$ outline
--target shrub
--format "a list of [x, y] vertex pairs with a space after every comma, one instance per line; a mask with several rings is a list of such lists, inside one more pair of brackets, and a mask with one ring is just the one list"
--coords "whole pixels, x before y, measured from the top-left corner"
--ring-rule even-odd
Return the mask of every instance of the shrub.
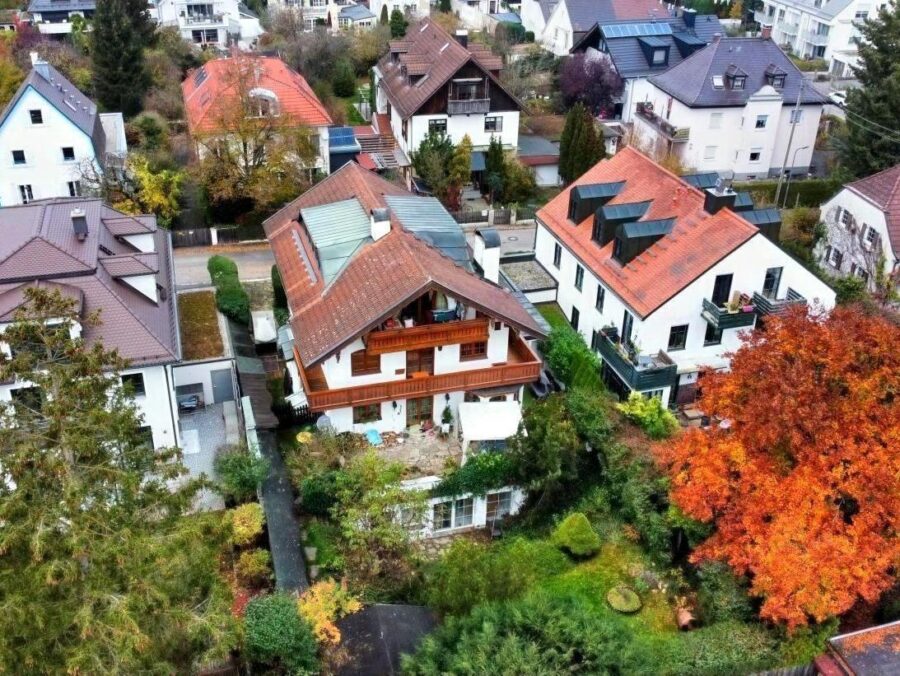
[[743, 674], [757, 672], [773, 666], [778, 660], [774, 638], [760, 624], [747, 624], [731, 621], [717, 624], [679, 635], [677, 641], [671, 642], [669, 654], [662, 657], [661, 663], [666, 663], [668, 672], [673, 674], [696, 675]]
[[245, 614], [245, 644], [247, 656], [255, 664], [276, 669], [282, 669], [292, 673], [318, 673], [317, 647], [311, 626], [299, 615], [294, 598], [287, 594], [274, 594], [253, 599], [247, 606]]
[[257, 503], [248, 503], [239, 506], [230, 511], [232, 527], [232, 543], [238, 546], [244, 546], [251, 543], [262, 533], [265, 517], [262, 506]]
[[337, 63], [332, 81], [332, 87], [335, 95], [342, 98], [347, 98], [353, 96], [356, 92], [356, 81], [353, 68], [349, 61], [343, 60]]
[[236, 446], [228, 449], [216, 457], [214, 464], [214, 469], [219, 479], [219, 485], [222, 492], [228, 497], [239, 503], [253, 500], [257, 493], [258, 486], [264, 481], [268, 474], [269, 464], [265, 458], [255, 456], [244, 447]]
[[575, 557], [586, 557], [591, 556], [599, 550], [601, 544], [599, 536], [594, 530], [586, 516], [580, 512], [575, 512], [566, 517], [554, 530], [550, 540], [558, 547], [567, 551]]
[[865, 301], [868, 297], [866, 286], [866, 281], [859, 277], [855, 276], [845, 276], [835, 278], [833, 284], [836, 294], [836, 302], [839, 304], [851, 304]]
[[340, 642], [340, 632], [335, 624], [336, 620], [360, 610], [362, 606], [359, 600], [349, 593], [345, 582], [339, 584], [329, 578], [315, 583], [298, 599], [298, 610], [301, 616], [311, 624], [315, 636], [320, 643], [336, 645]]
[[612, 609], [620, 613], [627, 614], [632, 614], [638, 612], [642, 607], [642, 603], [640, 598], [634, 590], [624, 585], [618, 585], [609, 590], [606, 596], [607, 602]]
[[273, 309], [276, 310], [282, 309], [287, 311], [288, 305], [286, 294], [280, 272], [276, 264], [271, 267], [271, 278], [273, 289]]
[[610, 403], [604, 393], [584, 387], [577, 387], [567, 391], [565, 398], [566, 407], [580, 437], [586, 441], [595, 449], [602, 449], [610, 440], [615, 430], [613, 422], [609, 415]]
[[139, 145], [142, 150], [146, 152], [151, 152], [165, 148], [168, 144], [168, 125], [161, 115], [153, 111], [145, 111], [136, 116], [130, 123], [133, 128], [136, 129], [139, 135]]
[[238, 269], [236, 263], [231, 259], [227, 257], [219, 255], [214, 255], [208, 259], [207, 266], [210, 277], [215, 285], [217, 279], [223, 277], [238, 276]]
[[[793, 180], [787, 190], [786, 201], [785, 200], [784, 184], [778, 201], [785, 203], [789, 207], [801, 206], [808, 207], [818, 207], [830, 199], [841, 187], [841, 179], [829, 178], [823, 179], [813, 179]], [[750, 191], [754, 198], [754, 202], [761, 202], [769, 204], [774, 204], [778, 181], [773, 179], [772, 181], [757, 181], [742, 183], [735, 183], [733, 187], [737, 191]]]
[[300, 501], [304, 512], [316, 516], [326, 517], [330, 515], [332, 509], [337, 501], [337, 487], [340, 471], [326, 471], [306, 477], [300, 484]]
[[267, 583], [272, 577], [270, 553], [264, 549], [252, 549], [254, 550], [245, 551], [240, 554], [235, 565], [235, 575], [240, 583], [247, 586], [260, 586]]
[[245, 324], [250, 324], [250, 298], [239, 281], [237, 265], [230, 259], [224, 256], [214, 255], [208, 261], [207, 267], [212, 282], [216, 289], [216, 300], [217, 306], [222, 313], [235, 321]]
[[543, 350], [547, 363], [554, 374], [564, 383], [568, 386], [582, 385], [597, 389], [602, 389], [599, 379], [599, 361], [597, 357], [588, 347], [582, 335], [566, 324], [553, 327], [549, 336], [544, 342]]
[[727, 564], [720, 562], [707, 562], [700, 565], [697, 570], [698, 585], [697, 596], [701, 618], [705, 624], [734, 620], [744, 622], [753, 618], [753, 610], [746, 588], [738, 579]]
[[617, 404], [617, 408], [630, 420], [640, 426], [651, 438], [656, 440], [668, 438], [674, 434], [679, 428], [678, 421], [668, 409], [664, 407], [660, 398], [656, 397], [646, 397], [636, 392], [632, 392], [627, 401], [623, 403]]
[[535, 33], [532, 31], [526, 31], [524, 37], [525, 42], [528, 43], [533, 43], [535, 40]]
[[500, 488], [508, 484], [515, 477], [515, 468], [512, 458], [504, 452], [493, 452], [487, 451], [471, 456], [463, 466], [455, 469], [442, 478], [441, 482], [433, 489], [432, 494], [438, 496], [457, 496], [469, 493], [482, 496], [490, 490]]

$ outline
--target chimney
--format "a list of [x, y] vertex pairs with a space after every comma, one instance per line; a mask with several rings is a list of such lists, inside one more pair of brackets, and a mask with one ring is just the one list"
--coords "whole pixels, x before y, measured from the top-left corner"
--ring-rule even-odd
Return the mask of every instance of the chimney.
[[464, 48], [468, 48], [468, 33], [467, 29], [457, 29], [455, 33], [455, 38]]
[[33, 69], [37, 71], [45, 80], [50, 81], [49, 64], [41, 58], [37, 52], [30, 52], [30, 56]]
[[720, 33], [714, 33], [712, 37], [712, 41], [710, 41], [714, 44], [717, 43], [721, 40], [722, 34]]
[[772, 24], [761, 24], [760, 37], [764, 39], [771, 39], [772, 29]]
[[685, 8], [682, 13], [682, 18], [684, 22], [687, 29], [692, 31], [695, 27], [696, 15], [696, 10], [694, 9]]
[[82, 242], [85, 241], [88, 235], [88, 227], [86, 221], [85, 211], [79, 208], [73, 208], [70, 213], [74, 233], [77, 239]]
[[377, 241], [389, 233], [391, 229], [390, 218], [390, 212], [388, 208], [376, 208], [371, 211], [370, 218], [371, 236], [374, 241]]
[[481, 269], [483, 278], [494, 283], [499, 283], [500, 252], [500, 238], [495, 228], [477, 228], [473, 244], [473, 257], [475, 262]]
[[733, 208], [737, 195], [731, 186], [731, 181], [719, 177], [716, 183], [715, 187], [706, 190], [704, 204], [704, 210], [711, 215], [716, 213], [720, 210], [725, 207]]

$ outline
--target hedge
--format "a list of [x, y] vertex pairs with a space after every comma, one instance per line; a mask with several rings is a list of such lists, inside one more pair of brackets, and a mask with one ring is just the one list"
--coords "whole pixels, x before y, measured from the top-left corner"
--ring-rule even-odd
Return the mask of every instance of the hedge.
[[233, 260], [223, 256], [215, 255], [208, 260], [207, 268], [212, 282], [216, 289], [216, 303], [219, 310], [228, 317], [244, 324], [250, 324], [250, 298], [239, 281], [237, 266]]
[[[841, 182], [832, 178], [826, 179], [814, 179], [792, 180], [787, 190], [786, 205], [790, 208], [797, 206], [818, 207], [837, 193], [842, 187]], [[733, 188], [737, 191], [748, 191], [753, 195], [754, 201], [767, 202], [774, 205], [778, 181], [773, 179], [764, 181], [758, 181], [734, 183]], [[785, 181], [782, 186], [782, 192], [778, 202], [783, 202], [785, 198]]]

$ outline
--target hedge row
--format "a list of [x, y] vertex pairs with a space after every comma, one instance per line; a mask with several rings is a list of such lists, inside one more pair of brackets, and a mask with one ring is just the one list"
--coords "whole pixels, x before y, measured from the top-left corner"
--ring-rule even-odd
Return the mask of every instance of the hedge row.
[[207, 268], [212, 282], [216, 289], [215, 296], [218, 309], [224, 314], [235, 321], [247, 324], [251, 321], [249, 296], [240, 283], [236, 264], [231, 259], [216, 254], [208, 260]]
[[[840, 180], [828, 179], [815, 179], [793, 180], [787, 190], [787, 197], [785, 202], [784, 185], [782, 185], [782, 192], [778, 202], [784, 202], [789, 209], [797, 206], [808, 207], [818, 207], [837, 193], [841, 188]], [[774, 204], [778, 181], [774, 180], [734, 183], [733, 187], [737, 191], [748, 191], [753, 195], [754, 201], [762, 206], [767, 203]]]

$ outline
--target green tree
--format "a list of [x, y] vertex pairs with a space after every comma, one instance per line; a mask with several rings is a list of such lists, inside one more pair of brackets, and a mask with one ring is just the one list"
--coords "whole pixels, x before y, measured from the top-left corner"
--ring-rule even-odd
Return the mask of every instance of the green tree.
[[352, 97], [356, 92], [356, 80], [354, 70], [352, 64], [345, 59], [338, 62], [332, 80], [333, 91], [336, 96], [344, 98]]
[[219, 479], [219, 487], [222, 493], [237, 502], [248, 502], [256, 497], [259, 486], [268, 475], [269, 463], [265, 458], [252, 453], [244, 446], [232, 446], [219, 450], [214, 463], [214, 467]]
[[469, 183], [471, 175], [472, 142], [467, 133], [460, 142], [453, 150], [449, 163], [447, 180], [448, 184], [446, 195], [446, 206], [452, 210], [459, 210], [461, 205], [461, 196], [463, 187]]
[[439, 11], [446, 14], [452, 12], [451, 0], [440, 0], [439, 5]]
[[454, 146], [446, 134], [431, 130], [421, 142], [418, 149], [414, 152], [412, 158], [413, 166], [417, 174], [439, 198], [445, 199], [449, 181], [449, 163], [454, 151]]
[[574, 177], [571, 169], [575, 150], [573, 143], [576, 137], [580, 132], [584, 117], [581, 111], [583, 110], [583, 104], [578, 103], [571, 108], [567, 114], [560, 142], [559, 176], [568, 184]]
[[14, 61], [12, 51], [12, 40], [6, 37], [6, 34], [0, 33], [0, 107], [4, 107], [12, 98], [25, 77], [24, 73]]
[[602, 137], [597, 131], [593, 116], [580, 101], [572, 107], [567, 115], [566, 121], [560, 143], [560, 159], [559, 170], [561, 178], [567, 183], [575, 180], [598, 162], [605, 157], [605, 148]]
[[405, 36], [408, 26], [408, 22], [400, 9], [394, 9], [391, 13], [389, 23], [391, 31], [391, 37], [394, 39], [398, 39]]
[[851, 90], [847, 93], [846, 112], [848, 125], [846, 138], [838, 142], [842, 163], [856, 176], [865, 176], [890, 167], [900, 162], [900, 132], [897, 127], [898, 112], [900, 108], [900, 70], [897, 63], [897, 54], [900, 47], [900, 4], [887, 3], [875, 18], [860, 25], [861, 38], [858, 42], [859, 66], [855, 70], [855, 76], [863, 86]]
[[141, 432], [142, 418], [116, 374], [127, 367], [126, 361], [100, 344], [70, 337], [76, 325], [89, 335], [98, 327], [98, 316], [81, 313], [73, 300], [41, 289], [25, 289], [25, 302], [6, 329], [3, 340], [13, 346], [13, 358], [0, 357], [0, 381], [31, 384], [0, 408], [0, 455], [3, 459], [0, 502], [0, 664], [13, 673], [187, 673], [201, 659], [225, 657], [236, 645], [236, 627], [230, 611], [231, 599], [217, 572], [227, 535], [220, 518], [188, 516], [203, 482], [187, 479], [176, 448], [154, 449]]
[[536, 178], [533, 171], [513, 156], [507, 156], [505, 166], [505, 182], [502, 200], [508, 204], [525, 202], [535, 197], [537, 190]]
[[247, 606], [245, 615], [246, 637], [245, 643], [247, 655], [251, 661], [261, 666], [274, 668], [276, 673], [307, 674], [318, 673], [317, 647], [311, 625], [300, 616], [295, 598], [283, 592], [253, 599]]
[[387, 4], [385, 3], [382, 7], [379, 20], [380, 24], [384, 25], [388, 25], [389, 20], [388, 17], [388, 13]]
[[501, 140], [492, 135], [485, 157], [485, 169], [484, 173], [485, 181], [485, 186], [490, 196], [490, 201], [493, 202], [495, 198], [502, 197], [506, 181], [506, 159]]
[[91, 50], [94, 90], [101, 106], [108, 111], [120, 111], [128, 118], [140, 111], [142, 98], [148, 83], [144, 59], [145, 37], [142, 32], [142, 24], [135, 14], [135, 0], [106, 0], [98, 4], [94, 17]]

